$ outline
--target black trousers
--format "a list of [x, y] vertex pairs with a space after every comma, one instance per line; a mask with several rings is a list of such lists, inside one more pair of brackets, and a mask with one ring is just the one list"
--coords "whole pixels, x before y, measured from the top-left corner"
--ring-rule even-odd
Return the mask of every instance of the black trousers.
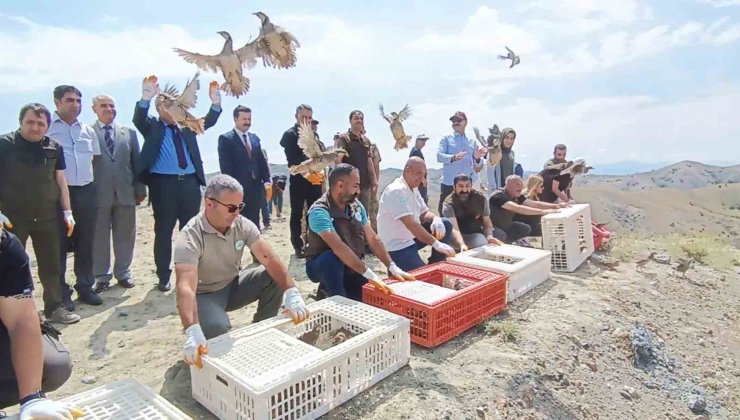
[[179, 222], [179, 231], [200, 211], [201, 195], [200, 184], [195, 174], [183, 175], [169, 175], [151, 174], [149, 188], [155, 224], [154, 256], [157, 275], [160, 284], [164, 285], [169, 282], [171, 274], [170, 264], [172, 257], [172, 239], [174, 226]]
[[[45, 333], [42, 327], [42, 341], [44, 357], [42, 379], [42, 392], [52, 392], [62, 386], [69, 378], [72, 372], [72, 361], [68, 350], [58, 339], [58, 337]], [[16, 376], [11, 357], [10, 338], [6, 329], [0, 323], [0, 408], [8, 407], [19, 404], [18, 386]]]
[[96, 203], [97, 197], [96, 186], [91, 183], [84, 186], [69, 186], [71, 208], [75, 222], [73, 233], [71, 237], [67, 238], [67, 227], [60, 212], [60, 237], [61, 247], [59, 280], [63, 294], [70, 295], [71, 290], [65, 279], [67, 264], [67, 252], [74, 252], [74, 271], [76, 279], [74, 288], [79, 293], [90, 292], [95, 282], [93, 266], [94, 235], [97, 221], [97, 208]]
[[505, 229], [495, 226], [494, 225], [493, 236], [497, 239], [505, 243], [510, 244], [530, 235], [531, 231], [531, 227], [525, 223], [517, 221], [514, 221]]
[[254, 183], [242, 184], [244, 191], [244, 196], [243, 201], [245, 205], [240, 214], [254, 223], [259, 230], [260, 225], [259, 218], [260, 214], [265, 198], [265, 194], [264, 185], [259, 182], [252, 182]]
[[441, 218], [442, 212], [442, 208], [444, 201], [448, 195], [454, 192], [454, 187], [449, 185], [441, 184], [440, 199], [438, 205], [438, 214]]
[[321, 185], [312, 185], [301, 175], [291, 175], [289, 188], [291, 212], [290, 219], [290, 227], [291, 243], [296, 251], [303, 248], [303, 241], [301, 237], [302, 230], [301, 225], [304, 205], [309, 208], [322, 194]]
[[57, 219], [52, 219], [37, 221], [17, 219], [13, 219], [13, 228], [8, 230], [15, 234], [25, 249], [29, 236], [31, 239], [37, 263], [38, 276], [43, 287], [44, 315], [48, 317], [56, 309], [61, 305], [62, 293], [59, 281], [60, 275], [60, 234]]
[[531, 231], [527, 236], [534, 236], [538, 237], [542, 236], [541, 223], [541, 216], [527, 215], [522, 215], [516, 214], [513, 220], [524, 223], [530, 226]]

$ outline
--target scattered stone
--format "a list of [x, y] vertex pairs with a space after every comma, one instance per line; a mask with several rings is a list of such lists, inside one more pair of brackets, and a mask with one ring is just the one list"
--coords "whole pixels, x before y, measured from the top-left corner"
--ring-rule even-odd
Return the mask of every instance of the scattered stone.
[[126, 343], [122, 341], [119, 341], [118, 343], [118, 347], [121, 348], [125, 347], [126, 345]]
[[88, 385], [94, 384], [96, 382], [96, 378], [94, 377], [84, 377], [81, 379], [81, 383]]
[[124, 311], [120, 311], [118, 314], [119, 317], [127, 317], [129, 314], [128, 313]]
[[634, 387], [627, 386], [623, 386], [625, 387], [620, 391], [620, 395], [629, 400], [639, 399], [639, 395]]
[[605, 324], [601, 326], [601, 331], [609, 331], [610, 327], [607, 325]]
[[583, 363], [590, 368], [592, 372], [598, 372], [598, 367], [595, 361], [588, 361]]
[[703, 413], [706, 408], [706, 402], [705, 398], [701, 395], [695, 395], [690, 398], [689, 407], [692, 412], [696, 414]]
[[667, 255], [661, 254], [653, 256], [653, 259], [656, 263], [661, 264], [667, 265], [671, 263], [671, 257]]
[[476, 410], [477, 415], [482, 419], [486, 419], [486, 413], [484, 408], [482, 407], [477, 407]]
[[561, 293], [556, 296], [560, 299], [564, 299], [566, 296], [565, 294]]

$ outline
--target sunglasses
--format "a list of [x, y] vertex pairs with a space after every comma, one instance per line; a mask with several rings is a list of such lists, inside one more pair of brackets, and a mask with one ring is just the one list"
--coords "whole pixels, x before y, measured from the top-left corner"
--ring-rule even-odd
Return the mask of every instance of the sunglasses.
[[216, 199], [211, 197], [207, 197], [208, 199], [213, 201], [227, 208], [228, 212], [230, 213], [234, 213], [243, 209], [245, 205], [243, 202], [238, 205], [230, 204], [225, 204]]
[[463, 120], [459, 118], [455, 118], [451, 120], [454, 123], [458, 123], [463, 121]]

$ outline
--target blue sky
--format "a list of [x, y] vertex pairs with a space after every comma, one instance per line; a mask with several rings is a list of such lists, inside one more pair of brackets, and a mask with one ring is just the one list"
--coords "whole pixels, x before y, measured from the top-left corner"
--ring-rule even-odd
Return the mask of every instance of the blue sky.
[[[216, 147], [218, 135], [232, 128], [231, 110], [239, 103], [253, 108], [253, 131], [259, 135], [274, 164], [286, 162], [278, 142], [283, 131], [293, 124], [294, 107], [300, 103], [312, 104], [323, 140], [348, 127], [347, 116], [353, 108], [365, 111], [368, 136], [382, 147], [383, 167], [402, 167], [409, 150], [394, 152], [389, 129], [376, 111], [380, 102], [388, 112], [409, 103], [413, 116], [404, 124], [408, 134], [425, 133], [431, 137], [425, 153], [431, 158], [440, 138], [451, 131], [448, 117], [459, 109], [467, 112], [471, 126], [513, 126], [517, 131], [516, 156], [526, 169], [536, 170], [549, 156], [554, 143], [567, 143], [571, 157], [580, 156], [595, 164], [625, 160], [650, 161], [698, 160], [708, 162], [740, 163], [740, 73], [740, 0], [679, 0], [662, 2], [582, 0], [477, 1], [435, 2], [418, 1], [365, 3], [341, 1], [310, 2], [224, 1], [209, 3], [189, 1], [97, 1], [66, 1], [63, 9], [47, 1], [12, 2], [0, 11], [0, 126], [4, 132], [17, 128], [17, 110], [26, 102], [39, 101], [53, 108], [52, 91], [57, 84], [74, 84], [83, 91], [83, 121], [92, 123], [91, 97], [104, 92], [115, 97], [119, 111], [118, 121], [129, 125], [143, 76], [152, 74], [181, 88], [197, 69], [181, 60], [171, 49], [176, 47], [207, 54], [217, 54], [223, 41], [216, 31], [229, 30], [238, 45], [257, 35], [260, 21], [250, 13], [261, 10], [300, 39], [297, 67], [286, 71], [257, 67], [248, 71], [252, 87], [248, 94], [238, 99], [224, 96], [224, 111], [217, 125], [199, 138], [207, 172], [218, 170]], [[207, 82], [221, 79], [220, 74], [203, 73], [196, 114], [204, 114], [208, 107]], [[508, 45], [522, 57], [522, 63], [513, 69], [495, 57]]]

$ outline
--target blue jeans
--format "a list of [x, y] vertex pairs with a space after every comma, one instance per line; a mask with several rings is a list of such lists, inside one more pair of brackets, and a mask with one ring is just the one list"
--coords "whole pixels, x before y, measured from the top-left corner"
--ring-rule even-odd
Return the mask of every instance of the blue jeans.
[[283, 202], [283, 191], [277, 191], [273, 190], [273, 195], [271, 204], [275, 206], [277, 214], [282, 216]]
[[306, 274], [311, 281], [322, 285], [328, 296], [339, 295], [357, 301], [362, 301], [362, 286], [368, 281], [363, 276], [345, 265], [336, 255], [332, 250], [327, 250], [306, 262]]
[[[389, 252], [391, 259], [396, 263], [398, 267], [405, 271], [408, 271], [422, 267], [425, 265], [418, 252], [421, 249], [428, 246], [416, 238], [414, 244], [400, 250]], [[452, 236], [452, 225], [448, 218], [442, 218], [445, 228], [445, 235], [441, 242], [450, 245]], [[447, 258], [444, 255], [433, 249], [427, 264], [443, 261]], [[431, 223], [421, 224], [427, 231], [431, 231]]]

